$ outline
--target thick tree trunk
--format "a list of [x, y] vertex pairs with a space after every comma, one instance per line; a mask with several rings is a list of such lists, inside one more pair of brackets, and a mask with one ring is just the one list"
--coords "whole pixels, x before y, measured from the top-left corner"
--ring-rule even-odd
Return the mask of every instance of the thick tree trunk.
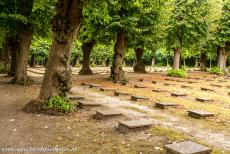
[[82, 68], [79, 73], [79, 74], [84, 75], [89, 75], [93, 74], [92, 70], [90, 68], [90, 55], [92, 50], [95, 43], [94, 41], [90, 41], [92, 42], [87, 42], [83, 43], [82, 47], [83, 55], [83, 59]]
[[[18, 50], [17, 49], [13, 49], [11, 52], [11, 58], [10, 67], [9, 74], [10, 76], [14, 76], [15, 77], [17, 69], [18, 57]], [[17, 46], [16, 43], [14, 47]]]
[[66, 93], [70, 90], [71, 86], [71, 71], [69, 67], [69, 63], [72, 45], [74, 40], [80, 29], [80, 24], [82, 11], [82, 7], [81, 0], [59, 0], [57, 4], [57, 12], [53, 19], [52, 26], [53, 37], [51, 50], [48, 61], [46, 65], [46, 69], [44, 78], [39, 98], [40, 100], [45, 101], [54, 96], [66, 96]]
[[174, 51], [174, 55], [173, 64], [173, 68], [174, 70], [178, 70], [180, 66], [180, 61], [181, 49], [179, 48], [175, 48], [173, 49]]
[[136, 61], [133, 68], [135, 73], [146, 73], [145, 66], [143, 62], [142, 61], [143, 51], [144, 53], [143, 49], [139, 48], [137, 48], [135, 52], [136, 56]]
[[15, 77], [12, 81], [12, 83], [25, 85], [29, 83], [30, 81], [30, 80], [27, 73], [28, 60], [28, 56], [29, 50], [31, 43], [33, 35], [32, 27], [28, 25], [24, 26], [23, 27], [17, 35], [18, 35], [18, 59], [16, 73]]
[[113, 65], [111, 67], [111, 73], [110, 78], [115, 81], [122, 80], [126, 79], [125, 78], [125, 74], [122, 68], [124, 52], [126, 48], [127, 40], [126, 35], [126, 31], [122, 29], [120, 29], [117, 34], [117, 39], [115, 44], [114, 53]]
[[228, 55], [224, 47], [218, 47], [218, 67], [222, 70], [226, 70], [226, 63]]
[[200, 57], [199, 64], [200, 62], [200, 70], [205, 71], [206, 67], [206, 59], [207, 57], [205, 52], [201, 52]]

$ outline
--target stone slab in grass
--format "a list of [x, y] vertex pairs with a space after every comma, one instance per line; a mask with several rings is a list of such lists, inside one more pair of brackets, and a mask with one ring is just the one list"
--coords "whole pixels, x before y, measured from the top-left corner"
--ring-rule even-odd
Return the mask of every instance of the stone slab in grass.
[[157, 81], [152, 81], [153, 84], [157, 84]]
[[155, 92], [159, 92], [157, 93], [164, 92], [168, 92], [166, 90], [160, 89], [154, 89], [151, 91]]
[[134, 88], [148, 88], [146, 86], [142, 85], [134, 85]]
[[100, 91], [114, 91], [116, 89], [108, 88], [102, 88], [104, 87], [100, 88]]
[[148, 97], [138, 96], [131, 96], [131, 100], [134, 101], [142, 100], [146, 100], [146, 101], [150, 99]]
[[139, 79], [140, 82], [143, 82], [145, 80], [143, 79]]
[[205, 111], [199, 110], [189, 110], [188, 112], [188, 116], [199, 119], [205, 119], [207, 117], [212, 117], [215, 115], [213, 113]]
[[117, 83], [120, 83], [122, 85], [126, 85], [127, 83], [128, 82], [121, 81], [117, 81]]
[[68, 98], [72, 100], [78, 100], [85, 99], [85, 97], [77, 95], [69, 95]]
[[204, 91], [214, 91], [214, 90], [209, 88], [203, 87], [201, 87], [201, 90]]
[[205, 98], [196, 98], [196, 101], [205, 102], [213, 102], [214, 100], [215, 99]]
[[116, 91], [114, 93], [115, 96], [125, 95], [128, 96], [129, 94], [130, 93]]
[[139, 120], [135, 120], [123, 121], [119, 122], [118, 127], [118, 131], [124, 133], [133, 132], [140, 131], [148, 129], [153, 125], [153, 121], [152, 120], [144, 119], [137, 119]]
[[196, 81], [186, 81], [191, 84], [194, 83], [199, 83]]
[[222, 85], [216, 84], [210, 84], [211, 86], [216, 87], [222, 87]]
[[115, 117], [123, 115], [121, 114], [123, 113], [117, 110], [111, 109], [107, 109], [109, 110], [97, 110], [95, 115], [93, 117], [96, 119], [103, 119]]
[[219, 80], [220, 84], [221, 83], [229, 82], [227, 80]]
[[175, 86], [177, 84], [168, 83], [164, 83], [165, 86]]
[[168, 107], [177, 107], [178, 105], [179, 104], [165, 102], [156, 102], [155, 105], [155, 107], [159, 108], [164, 109]]
[[215, 81], [212, 79], [207, 79], [204, 81]]
[[89, 83], [81, 83], [81, 85], [85, 86], [89, 86], [91, 84]]
[[78, 105], [80, 108], [91, 107], [97, 107], [102, 105], [102, 104], [97, 102], [91, 101], [78, 101]]
[[178, 92], [174, 92], [170, 94], [172, 95], [170, 96], [179, 97], [183, 97], [188, 95], [186, 93]]
[[174, 79], [169, 78], [165, 78], [165, 80], [170, 81], [174, 81]]
[[181, 85], [181, 88], [191, 88], [191, 86], [187, 85]]
[[166, 154], [211, 154], [212, 150], [211, 148], [201, 145], [191, 141], [186, 141], [182, 142], [175, 143], [164, 145], [164, 147], [166, 150]]
[[89, 86], [88, 84], [89, 88], [94, 88], [103, 87], [101, 85], [95, 84], [89, 84]]

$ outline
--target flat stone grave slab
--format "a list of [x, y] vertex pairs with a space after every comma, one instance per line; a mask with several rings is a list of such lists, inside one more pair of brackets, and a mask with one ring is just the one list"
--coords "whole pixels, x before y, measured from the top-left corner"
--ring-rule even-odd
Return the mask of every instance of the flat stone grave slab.
[[209, 88], [201, 87], [201, 90], [204, 91], [214, 91], [214, 90]]
[[196, 98], [196, 101], [205, 102], [213, 102], [214, 100], [215, 99], [205, 98]]
[[143, 82], [145, 80], [143, 79], [139, 79], [140, 82]]
[[179, 97], [183, 97], [188, 95], [186, 93], [178, 92], [174, 92], [170, 94], [172, 95], [170, 96]]
[[116, 89], [108, 88], [102, 88], [104, 87], [100, 88], [100, 91], [114, 91]]
[[174, 79], [169, 78], [165, 78], [165, 80], [170, 81], [174, 81]]
[[212, 113], [200, 110], [189, 110], [188, 112], [188, 116], [199, 119], [203, 119], [201, 118], [205, 119], [207, 117], [212, 117], [215, 115]]
[[224, 83], [225, 82], [229, 82], [226, 80], [219, 80], [219, 82]]
[[229, 85], [227, 86], [225, 87], [229, 89], [230, 89], [230, 85]]
[[216, 87], [222, 87], [222, 85], [216, 84], [210, 84], [211, 86]]
[[89, 84], [89, 88], [93, 88], [102, 87], [101, 85], [95, 84]]
[[215, 81], [212, 79], [206, 79], [206, 81]]
[[146, 86], [142, 85], [134, 85], [134, 88], [148, 88]]
[[125, 95], [128, 96], [129, 94], [130, 93], [116, 91], [114, 93], [115, 96]]
[[164, 83], [165, 86], [175, 86], [177, 84], [168, 83]]
[[122, 85], [126, 85], [127, 83], [128, 82], [121, 81], [117, 81], [117, 83], [120, 83]]
[[78, 101], [78, 105], [80, 108], [93, 107], [97, 107], [102, 105], [102, 104], [97, 102], [86, 100], [88, 101]]
[[103, 119], [115, 117], [123, 115], [121, 114], [123, 113], [117, 110], [111, 109], [107, 109], [109, 110], [97, 110], [95, 115], [93, 117], [96, 119]]
[[133, 101], [144, 100], [149, 100], [149, 98], [141, 96], [131, 96], [131, 100]]
[[164, 145], [164, 147], [166, 150], [166, 154], [211, 154], [212, 150], [211, 148], [201, 145], [191, 141], [185, 141], [183, 142], [175, 143]]
[[193, 83], [199, 83], [196, 81], [187, 81], [187, 82], [192, 84]]
[[122, 132], [123, 133], [133, 132], [138, 131], [149, 129], [153, 124], [153, 121], [152, 120], [144, 119], [137, 119], [139, 120], [135, 120], [123, 121], [119, 122], [118, 127], [118, 131]]
[[85, 97], [77, 95], [68, 95], [68, 98], [72, 100], [78, 100], [85, 99]]
[[156, 102], [155, 105], [155, 107], [159, 108], [164, 109], [168, 107], [177, 107], [178, 105], [179, 104], [165, 102]]
[[157, 84], [157, 81], [152, 81], [153, 84]]
[[154, 89], [151, 91], [156, 92], [168, 92], [166, 90], [160, 89]]
[[187, 85], [181, 85], [181, 88], [191, 88], [191, 86]]
[[91, 84], [89, 83], [81, 83], [81, 85], [86, 86], [86, 85], [89, 86]]

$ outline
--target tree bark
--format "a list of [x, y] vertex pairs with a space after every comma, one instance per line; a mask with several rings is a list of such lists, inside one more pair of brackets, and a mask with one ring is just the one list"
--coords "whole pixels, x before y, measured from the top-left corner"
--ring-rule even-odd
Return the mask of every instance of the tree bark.
[[200, 57], [199, 64], [200, 62], [200, 70], [205, 71], [206, 67], [206, 61], [207, 57], [205, 52], [201, 52]]
[[154, 67], [155, 65], [155, 58], [153, 56], [151, 65]]
[[81, 0], [59, 0], [57, 3], [57, 11], [52, 21], [52, 29], [53, 37], [51, 50], [48, 61], [46, 65], [45, 75], [40, 93], [39, 98], [42, 102], [45, 101], [54, 96], [66, 96], [66, 94], [71, 88], [71, 71], [69, 65], [71, 50], [74, 39], [78, 33], [80, 29], [81, 16], [82, 12], [82, 7]]
[[84, 75], [89, 75], [93, 74], [92, 70], [90, 68], [90, 55], [92, 50], [95, 43], [94, 41], [89, 41], [91, 42], [87, 42], [83, 43], [82, 47], [83, 55], [83, 59], [82, 68], [79, 72], [79, 74]]
[[228, 55], [224, 47], [218, 47], [218, 67], [222, 70], [226, 70], [226, 63]]
[[111, 67], [111, 73], [110, 78], [115, 81], [122, 80], [126, 79], [125, 78], [125, 74], [122, 68], [124, 52], [126, 48], [127, 43], [126, 32], [125, 30], [121, 29], [120, 29], [117, 34], [117, 38], [114, 49], [114, 53], [113, 64]]
[[136, 56], [136, 60], [133, 68], [135, 73], [146, 73], [145, 66], [143, 62], [142, 61], [143, 51], [144, 53], [143, 49], [139, 48], [137, 48], [135, 52]]
[[33, 53], [31, 56], [30, 67], [35, 67], [36, 66], [35, 55]]
[[174, 55], [173, 64], [173, 68], [174, 70], [178, 70], [180, 66], [180, 61], [181, 49], [179, 48], [175, 48], [173, 49], [174, 51]]

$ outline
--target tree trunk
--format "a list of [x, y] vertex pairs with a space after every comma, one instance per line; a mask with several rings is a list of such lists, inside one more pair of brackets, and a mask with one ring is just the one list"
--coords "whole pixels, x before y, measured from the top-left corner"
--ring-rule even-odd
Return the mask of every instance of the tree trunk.
[[57, 10], [55, 15], [52, 21], [52, 26], [53, 38], [52, 43], [51, 50], [48, 61], [46, 65], [45, 75], [40, 93], [39, 100], [46, 101], [50, 98], [54, 96], [66, 96], [66, 94], [71, 88], [71, 71], [69, 67], [69, 63], [72, 45], [74, 40], [80, 29], [81, 16], [82, 12], [82, 7], [81, 0], [59, 0], [57, 3]]
[[137, 48], [135, 52], [136, 56], [136, 61], [133, 68], [135, 73], [146, 73], [145, 66], [143, 62], [142, 61], [143, 51], [144, 53], [143, 49], [139, 48]]
[[33, 54], [32, 53], [31, 58], [30, 67], [35, 67], [36, 66], [35, 55]]
[[201, 52], [200, 57], [199, 64], [200, 62], [200, 70], [205, 71], [206, 67], [206, 57], [207, 59], [206, 54], [205, 52]]
[[83, 55], [83, 59], [82, 68], [79, 73], [79, 74], [84, 75], [89, 75], [93, 74], [92, 70], [90, 68], [90, 55], [92, 50], [95, 43], [94, 41], [89, 41], [91, 42], [87, 42], [83, 43], [82, 47]]
[[155, 58], [153, 56], [151, 65], [154, 67], [155, 65]]
[[[10, 76], [14, 76], [15, 77], [17, 69], [18, 57], [18, 51], [16, 49], [12, 49], [14, 50], [11, 50], [11, 60], [9, 74]], [[17, 46], [15, 43], [14, 47]]]
[[28, 57], [29, 50], [31, 43], [33, 35], [32, 27], [28, 25], [27, 25], [23, 27], [17, 35], [18, 35], [18, 59], [16, 73], [15, 77], [12, 81], [12, 83], [16, 84], [20, 84], [25, 85], [29, 83], [30, 81], [30, 80], [27, 73]]
[[9, 66], [10, 62], [10, 55], [12, 48], [13, 39], [15, 38], [12, 37], [6, 37], [5, 40], [3, 48], [3, 56], [2, 54], [3, 60], [3, 65], [5, 66]]
[[224, 47], [218, 47], [218, 67], [222, 70], [226, 70], [226, 64], [227, 58], [228, 56], [226, 51]]
[[110, 78], [115, 81], [122, 80], [126, 79], [125, 78], [125, 73], [122, 68], [124, 52], [126, 48], [127, 43], [126, 32], [125, 30], [121, 29], [120, 29], [117, 34], [117, 38], [114, 49], [114, 54], [113, 65], [111, 67], [111, 73]]
[[180, 59], [181, 49], [179, 48], [175, 48], [173, 49], [174, 51], [174, 55], [173, 64], [173, 68], [174, 70], [178, 70], [180, 66]]

